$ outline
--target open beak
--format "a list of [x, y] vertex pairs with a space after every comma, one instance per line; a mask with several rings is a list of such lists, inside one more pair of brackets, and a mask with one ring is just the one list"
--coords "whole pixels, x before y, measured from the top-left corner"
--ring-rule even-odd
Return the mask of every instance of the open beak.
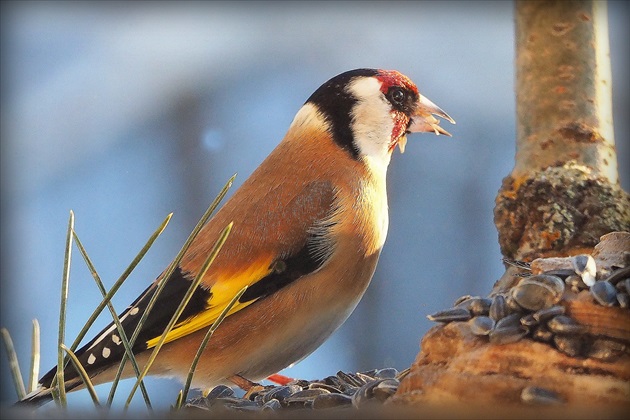
[[433, 132], [437, 135], [444, 134], [442, 135], [453, 136], [441, 127], [439, 125], [439, 121], [434, 115], [448, 120], [450, 123], [455, 124], [455, 121], [444, 111], [424, 96], [420, 95], [416, 112], [412, 117], [411, 123], [407, 130], [409, 133], [422, 132]]

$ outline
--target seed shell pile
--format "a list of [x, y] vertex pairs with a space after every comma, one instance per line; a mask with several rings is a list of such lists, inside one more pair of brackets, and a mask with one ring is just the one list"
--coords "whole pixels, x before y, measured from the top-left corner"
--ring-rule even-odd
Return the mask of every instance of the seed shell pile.
[[539, 259], [530, 264], [512, 261], [507, 262], [523, 270], [520, 281], [509, 290], [486, 297], [464, 295], [454, 303], [453, 307], [427, 316], [430, 320], [443, 323], [456, 322], [467, 322], [473, 335], [487, 337], [490, 343], [501, 345], [528, 339], [546, 343], [569, 356], [593, 358], [611, 363], [630, 351], [628, 343], [623, 340], [588, 333], [585, 327], [567, 315], [563, 303], [566, 293], [576, 294], [587, 290], [594, 303], [607, 307], [617, 307], [628, 310], [628, 320], [630, 321], [629, 297], [630, 293], [630, 267], [614, 267], [598, 271], [595, 261], [591, 255], [579, 255], [575, 257]]
[[392, 396], [397, 391], [400, 381], [407, 374], [407, 370], [400, 372], [393, 367], [356, 373], [347, 373], [339, 371], [336, 375], [313, 381], [295, 380], [284, 386], [255, 386], [242, 397], [238, 397], [230, 387], [220, 385], [212, 389], [207, 396], [198, 398], [188, 401], [185, 407], [189, 409], [216, 411], [235, 411], [240, 412], [263, 411], [296, 410], [303, 409], [321, 411], [336, 409], [352, 409], [369, 407], [381, 404]]

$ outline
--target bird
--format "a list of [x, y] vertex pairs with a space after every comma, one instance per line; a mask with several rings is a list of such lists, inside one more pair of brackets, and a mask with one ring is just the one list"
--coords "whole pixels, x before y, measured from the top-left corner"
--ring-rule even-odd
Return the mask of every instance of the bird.
[[[247, 287], [210, 339], [196, 367], [192, 384], [196, 388], [208, 388], [221, 384], [256, 383], [303, 359], [320, 346], [352, 313], [369, 285], [385, 242], [389, 224], [386, 182], [387, 169], [396, 146], [404, 153], [408, 134], [425, 132], [451, 136], [436, 117], [455, 123], [449, 115], [419, 92], [417, 86], [406, 76], [395, 70], [360, 68], [336, 75], [316, 89], [297, 112], [283, 139], [203, 227], [168, 278], [132, 347], [141, 370], [223, 229], [232, 223], [230, 234], [164, 342], [149, 372], [153, 375], [185, 379], [195, 355], [208, 329], [238, 292]], [[112, 322], [75, 353], [94, 385], [112, 381], [125, 351], [117, 328]], [[119, 316], [125, 333], [130, 338], [166, 270]], [[50, 401], [57, 367], [53, 367], [41, 378], [36, 389], [18, 402], [37, 405]], [[81, 389], [84, 385], [75, 367], [70, 362], [64, 369], [66, 391]], [[122, 378], [135, 376], [128, 362]]]

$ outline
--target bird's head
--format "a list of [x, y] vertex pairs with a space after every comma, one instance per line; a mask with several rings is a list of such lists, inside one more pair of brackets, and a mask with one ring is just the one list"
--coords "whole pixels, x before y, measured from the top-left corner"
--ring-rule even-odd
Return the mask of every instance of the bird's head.
[[424, 132], [451, 135], [439, 125], [439, 121], [435, 116], [441, 117], [454, 124], [454, 120], [444, 111], [420, 94], [415, 84], [405, 75], [393, 70], [357, 69], [337, 75], [318, 88], [307, 101], [305, 105], [312, 113], [312, 107], [323, 117], [335, 142], [357, 159], [368, 157], [388, 163], [392, 153], [397, 145], [404, 152], [407, 133]]

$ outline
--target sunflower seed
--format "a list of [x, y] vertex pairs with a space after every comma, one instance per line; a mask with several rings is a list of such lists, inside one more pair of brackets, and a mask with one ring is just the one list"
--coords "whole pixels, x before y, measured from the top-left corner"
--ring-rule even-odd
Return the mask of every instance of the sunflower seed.
[[399, 381], [395, 379], [390, 378], [388, 379], [384, 379], [377, 383], [377, 384], [373, 389], [373, 394], [376, 399], [382, 402], [386, 400], [395, 394], [399, 386]]
[[373, 397], [373, 390], [376, 385], [381, 381], [373, 381], [362, 385], [352, 397], [352, 403], [354, 407], [358, 408], [367, 404]]
[[614, 285], [616, 285], [622, 281], [626, 280], [626, 285], [625, 287], [627, 292], [629, 292], [627, 284], [630, 283], [630, 266], [613, 271], [606, 280]]
[[586, 356], [604, 361], [610, 362], [619, 358], [626, 350], [626, 346], [622, 343], [613, 340], [601, 338], [595, 339], [586, 353]]
[[606, 281], [599, 281], [594, 284], [590, 289], [591, 294], [600, 305], [605, 306], [613, 306], [617, 301], [616, 294], [617, 296], [617, 291], [615, 287], [610, 282]]
[[241, 411], [259, 410], [260, 406], [258, 403], [246, 399], [234, 397], [220, 397], [215, 400], [217, 403], [226, 408]]
[[268, 401], [262, 405], [261, 410], [264, 411], [276, 411], [281, 409], [282, 408], [282, 404], [275, 398]]
[[596, 278], [596, 274], [597, 270], [595, 261], [591, 255], [584, 254], [572, 257], [571, 261], [574, 271], [581, 277], [583, 281], [587, 286], [591, 286], [595, 284]]
[[471, 311], [476, 315], [488, 315], [489, 313], [489, 309], [492, 303], [492, 299], [488, 298], [483, 298], [471, 305]]
[[486, 316], [479, 316], [472, 318], [469, 322], [470, 327], [472, 333], [479, 336], [488, 335], [495, 325], [495, 321], [491, 318]]
[[565, 280], [566, 285], [574, 292], [577, 293], [581, 290], [589, 289], [587, 288], [589, 287], [585, 284], [580, 276], [575, 274], [571, 274], [573, 275], [568, 276]]
[[560, 300], [564, 291], [565, 286], [561, 279], [555, 276], [545, 275], [536, 275], [523, 280], [515, 287], [511, 290], [511, 296], [518, 305], [528, 310], [535, 311], [552, 306]]
[[277, 387], [269, 391], [263, 396], [262, 401], [264, 403], [266, 403], [273, 399], [275, 399], [282, 403], [286, 400], [285, 399], [298, 392], [302, 390], [302, 387], [294, 384], [289, 384], [291, 385], [281, 386]]
[[461, 307], [461, 308], [468, 309], [473, 315], [487, 315], [489, 311], [490, 306], [492, 302], [492, 300], [488, 298], [474, 297], [463, 302], [455, 308]]
[[468, 321], [471, 317], [471, 313], [467, 309], [459, 308], [453, 308], [434, 313], [434, 314], [427, 316], [429, 320], [437, 322], [444, 322], [446, 323], [456, 321]]
[[342, 371], [338, 371], [340, 372], [337, 372], [337, 376], [344, 382], [349, 385], [359, 387], [365, 384], [366, 382], [362, 379], [355, 375], [351, 373], [346, 373]]
[[206, 398], [208, 401], [212, 401], [218, 398], [226, 397], [230, 397], [234, 396], [234, 392], [233, 389], [227, 386], [223, 385], [219, 385], [215, 387], [207, 394]]
[[510, 293], [505, 299], [507, 310], [508, 308], [508, 313], [521, 312], [525, 309], [519, 305], [514, 299]]
[[580, 336], [572, 335], [556, 335], [553, 337], [553, 341], [557, 349], [562, 352], [569, 356], [574, 357], [578, 356], [581, 354], [584, 344], [583, 340]]
[[290, 396], [285, 399], [285, 403], [287, 407], [295, 408], [306, 407], [311, 407], [315, 398], [320, 395], [325, 394], [330, 394], [330, 392], [326, 390], [322, 389], [305, 389], [294, 394]]
[[314, 382], [309, 385], [308, 389], [323, 389], [331, 393], [342, 393], [341, 389], [334, 386], [319, 382]]
[[499, 320], [506, 317], [510, 312], [510, 310], [507, 305], [505, 297], [502, 295], [498, 295], [493, 298], [492, 303], [489, 309], [489, 316], [495, 321]]
[[619, 281], [616, 285], [616, 287], [619, 291], [624, 292], [628, 294], [630, 294], [630, 279], [624, 279], [626, 280]]
[[356, 378], [357, 377], [365, 383], [375, 380], [376, 379], [372, 376], [367, 375], [361, 372], [357, 372], [356, 374]]
[[525, 327], [519, 325], [517, 326], [512, 326], [501, 328], [495, 327], [489, 334], [489, 338], [491, 343], [499, 345], [513, 343], [518, 341], [527, 335], [528, 331]]
[[560, 305], [556, 305], [551, 307], [542, 309], [533, 313], [533, 318], [540, 322], [544, 322], [550, 319], [555, 316], [565, 314], [565, 307]]
[[326, 384], [340, 389], [343, 385], [342, 381], [336, 376], [327, 376], [322, 382]]
[[377, 370], [374, 375], [375, 380], [376, 379], [388, 379], [395, 378], [397, 377], [399, 373], [397, 369], [393, 368], [385, 368], [383, 369]]
[[287, 402], [292, 401], [302, 401], [311, 400], [318, 395], [327, 394], [331, 393], [328, 390], [320, 388], [313, 388], [311, 389], [304, 389], [295, 393], [285, 399]]
[[552, 339], [554, 335], [548, 328], [542, 325], [537, 326], [532, 332], [532, 338], [537, 341], [544, 342], [550, 342]]
[[312, 404], [312, 408], [316, 410], [322, 409], [335, 408], [341, 407], [348, 406], [352, 404], [352, 397], [344, 394], [331, 393], [329, 394], [322, 394], [315, 397]]
[[469, 295], [465, 295], [460, 297], [454, 302], [453, 306], [456, 307], [466, 301], [473, 298], [473, 296]]
[[530, 404], [545, 405], [551, 405], [560, 404], [564, 402], [562, 400], [556, 392], [544, 388], [532, 386], [528, 386], [523, 389], [521, 393], [521, 400], [526, 403]]
[[347, 385], [345, 385], [342, 391], [343, 394], [348, 396], [352, 396], [358, 391], [359, 387]]
[[286, 385], [295, 385], [301, 388], [302, 389], [307, 388], [310, 383], [309, 381], [301, 379], [297, 379], [293, 381], [292, 381]]
[[509, 327], [515, 327], [520, 326], [520, 319], [522, 315], [521, 313], [513, 313], [501, 319], [496, 322], [495, 329], [497, 329]]
[[535, 326], [539, 323], [533, 316], [531, 313], [521, 317], [520, 320], [521, 325], [522, 325], [531, 329], [531, 328]]
[[571, 318], [565, 315], [558, 315], [548, 321], [547, 325], [550, 330], [555, 333], [566, 334], [579, 334], [584, 331], [584, 327]]

